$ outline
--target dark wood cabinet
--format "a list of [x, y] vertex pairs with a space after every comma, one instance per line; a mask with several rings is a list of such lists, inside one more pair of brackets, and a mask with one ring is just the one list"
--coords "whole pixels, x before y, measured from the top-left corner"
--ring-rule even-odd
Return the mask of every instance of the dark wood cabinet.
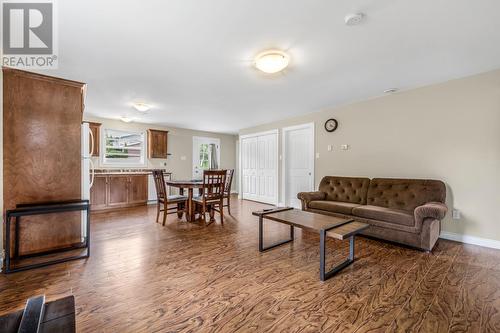
[[[99, 156], [100, 148], [100, 131], [101, 123], [92, 122], [88, 122], [90, 131], [91, 131], [93, 139], [92, 156], [97, 157]], [[89, 142], [92, 142], [92, 138], [91, 138]]]
[[[81, 199], [81, 129], [85, 84], [39, 74], [3, 67], [3, 210], [12, 209], [21, 204], [31, 204]], [[81, 215], [78, 211], [25, 217], [16, 220], [11, 226], [11, 238], [16, 240], [19, 256], [33, 254], [65, 248], [81, 242], [82, 237], [81, 226]], [[11, 254], [14, 255], [15, 242], [11, 242]]]
[[90, 200], [92, 205], [92, 209], [102, 209], [106, 208], [107, 204], [107, 187], [108, 177], [103, 177], [98, 176], [94, 178], [93, 186], [92, 187]]
[[148, 132], [148, 158], [161, 158], [165, 159], [168, 155], [167, 147], [168, 139], [168, 131], [155, 130], [149, 129]]
[[130, 204], [143, 203], [147, 201], [148, 197], [148, 181], [147, 176], [141, 175], [131, 175], [129, 179], [128, 203]]
[[107, 205], [110, 207], [123, 206], [128, 204], [128, 198], [129, 176], [113, 175], [108, 177], [108, 184], [107, 188], [108, 196], [108, 201]]
[[91, 208], [93, 211], [118, 208], [122, 208], [146, 204], [148, 199], [148, 176], [144, 174], [136, 175], [127, 174], [129, 175], [98, 175], [95, 177], [94, 184], [91, 189]]

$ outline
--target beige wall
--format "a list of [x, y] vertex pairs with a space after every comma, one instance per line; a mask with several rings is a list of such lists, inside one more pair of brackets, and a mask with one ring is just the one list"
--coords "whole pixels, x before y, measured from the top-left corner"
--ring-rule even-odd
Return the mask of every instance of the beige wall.
[[[500, 70], [399, 93], [374, 99], [240, 131], [241, 135], [310, 122], [315, 122], [316, 151], [320, 156], [315, 165], [315, 180], [316, 186], [324, 175], [382, 177], [434, 178], [443, 180], [447, 185], [447, 203], [449, 207], [459, 209], [462, 214], [461, 220], [452, 220], [449, 213], [443, 224], [444, 231], [496, 240], [500, 239]], [[332, 116], [339, 121], [338, 131], [328, 134], [323, 128], [324, 122]], [[340, 150], [340, 144], [348, 144], [351, 148], [346, 151]], [[333, 152], [326, 151], [329, 144], [333, 145]]]
[[[236, 157], [236, 143], [237, 137], [232, 135], [212, 133], [185, 129], [156, 126], [150, 124], [132, 123], [127, 123], [117, 120], [104, 119], [84, 116], [84, 120], [102, 123], [102, 128], [125, 129], [143, 131], [150, 129], [168, 130], [168, 152], [172, 154], [168, 159], [148, 159], [147, 163], [147, 167], [152, 168], [164, 168], [173, 173], [173, 179], [192, 179], [192, 174], [193, 136], [210, 137], [219, 138], [221, 143], [220, 160], [221, 164], [220, 168], [235, 169]], [[100, 158], [94, 158], [93, 160], [96, 168], [107, 168], [101, 164]], [[185, 160], [180, 159], [184, 156]], [[166, 166], [163, 165], [166, 161]]]

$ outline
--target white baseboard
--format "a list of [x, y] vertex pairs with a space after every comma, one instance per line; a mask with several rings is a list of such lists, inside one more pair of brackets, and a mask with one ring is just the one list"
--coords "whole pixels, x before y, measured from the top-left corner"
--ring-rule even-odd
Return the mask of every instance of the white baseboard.
[[232, 190], [231, 193], [232, 194], [238, 194], [240, 193], [236, 190]]
[[439, 238], [470, 244], [496, 249], [500, 249], [500, 241], [496, 240], [483, 238], [474, 236], [464, 235], [450, 232], [442, 231]]
[[277, 207], [285, 207], [285, 203], [281, 202], [280, 201], [277, 205]]

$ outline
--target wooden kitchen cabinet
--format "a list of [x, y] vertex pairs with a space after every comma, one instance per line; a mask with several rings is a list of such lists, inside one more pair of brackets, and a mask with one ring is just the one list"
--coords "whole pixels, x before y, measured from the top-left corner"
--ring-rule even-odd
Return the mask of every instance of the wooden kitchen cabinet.
[[129, 179], [128, 203], [130, 204], [143, 203], [147, 202], [148, 198], [148, 179], [146, 175], [132, 175]]
[[107, 204], [107, 188], [108, 176], [95, 176], [92, 188], [90, 193], [91, 197], [90, 198], [92, 209], [97, 210], [106, 208]]
[[108, 178], [108, 184], [107, 188], [108, 198], [107, 206], [111, 207], [122, 206], [126, 206], [128, 203], [129, 175], [109, 175]]
[[[91, 131], [93, 139], [93, 149], [92, 156], [97, 157], [99, 156], [100, 138], [100, 131], [101, 123], [92, 122], [88, 122], [90, 131]], [[91, 138], [89, 142], [92, 142], [92, 138]]]
[[168, 131], [155, 130], [149, 129], [148, 132], [148, 158], [161, 158], [166, 159], [168, 155], [167, 147], [168, 139]]
[[94, 184], [91, 189], [91, 209], [94, 211], [121, 208], [129, 207], [146, 204], [148, 199], [148, 176], [145, 174], [136, 175], [132, 174], [116, 175], [95, 175]]

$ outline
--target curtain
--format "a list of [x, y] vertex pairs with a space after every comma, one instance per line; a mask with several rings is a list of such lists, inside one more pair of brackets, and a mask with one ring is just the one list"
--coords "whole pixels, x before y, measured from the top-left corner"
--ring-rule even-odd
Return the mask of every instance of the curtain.
[[213, 143], [209, 145], [210, 149], [210, 168], [211, 170], [215, 170], [219, 168], [218, 164], [217, 155], [217, 148], [216, 144], [213, 144]]

